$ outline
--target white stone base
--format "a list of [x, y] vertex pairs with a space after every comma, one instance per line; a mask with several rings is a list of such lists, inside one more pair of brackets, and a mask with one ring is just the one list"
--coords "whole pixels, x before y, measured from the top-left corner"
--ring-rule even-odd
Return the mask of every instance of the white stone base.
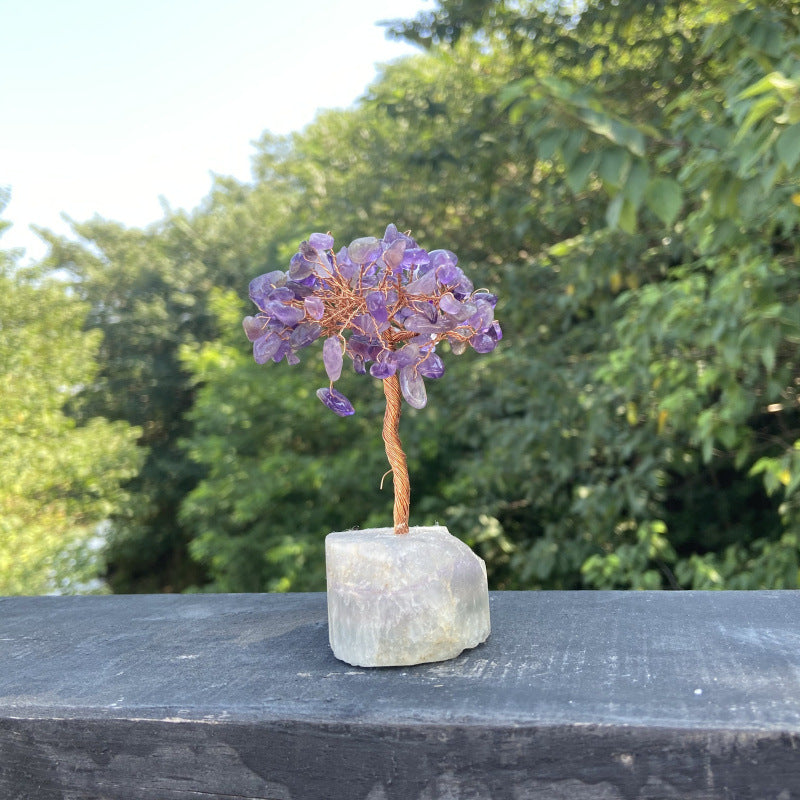
[[411, 528], [408, 534], [397, 535], [391, 527], [330, 533], [326, 538], [327, 595], [330, 645], [336, 657], [354, 666], [399, 666], [447, 660], [486, 640], [490, 632], [488, 589], [485, 562], [442, 526]]

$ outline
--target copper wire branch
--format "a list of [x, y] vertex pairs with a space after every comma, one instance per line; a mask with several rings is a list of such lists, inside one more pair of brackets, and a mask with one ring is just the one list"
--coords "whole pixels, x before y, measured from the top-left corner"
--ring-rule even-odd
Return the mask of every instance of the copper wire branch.
[[409, 532], [410, 494], [410, 484], [406, 459], [399, 436], [399, 423], [401, 411], [401, 390], [397, 375], [382, 380], [386, 402], [383, 430], [383, 439], [393, 478], [394, 492], [394, 530], [396, 534], [404, 534]]
[[[334, 254], [329, 258], [320, 256], [317, 262], [321, 270], [327, 273], [325, 278], [326, 288], [314, 292], [323, 302], [325, 310], [322, 319], [318, 320], [323, 336], [337, 336], [344, 341], [343, 331], [348, 328], [364, 333], [352, 320], [367, 310], [364, 288], [362, 282], [366, 269], [374, 265], [363, 265], [357, 281], [348, 280], [341, 273]], [[394, 529], [396, 534], [404, 534], [409, 532], [410, 484], [406, 459], [399, 436], [399, 423], [401, 411], [401, 390], [397, 374], [383, 380], [386, 407], [382, 434], [394, 484]], [[441, 292], [423, 295], [418, 294], [410, 295], [404, 289], [400, 277], [387, 270], [378, 284], [370, 287], [370, 291], [381, 292], [386, 296], [393, 290], [397, 299], [386, 307], [390, 325], [378, 335], [386, 349], [395, 350], [405, 342], [420, 336], [417, 332], [402, 330], [402, 324], [395, 324], [395, 313], [406, 307], [417, 309], [428, 303], [438, 305]], [[431, 336], [430, 345], [434, 346], [445, 337], [451, 342], [467, 342], [477, 331], [465, 324], [454, 330]], [[303, 309], [303, 300], [291, 300], [286, 304]]]
[[[480, 332], [466, 322], [447, 329], [425, 335], [404, 328], [402, 311], [429, 315], [432, 307], [438, 313], [443, 295], [458, 288], [457, 282], [451, 286], [439, 283], [434, 293], [408, 292], [399, 271], [388, 268], [383, 271], [379, 280], [375, 279], [376, 262], [361, 264], [357, 275], [342, 273], [334, 253], [316, 251], [314, 272], [323, 281], [313, 289], [314, 298], [322, 301], [322, 309], [307, 307], [305, 299], [297, 294], [283, 304], [302, 311], [305, 324], [317, 326], [311, 338], [337, 337], [346, 353], [348, 341], [343, 332], [349, 329], [372, 343], [376, 338], [383, 352], [401, 349], [406, 342], [417, 340], [417, 347], [414, 370], [433, 355], [435, 347], [445, 339], [452, 345], [465, 345]], [[399, 436], [402, 393], [398, 374], [382, 379], [386, 403], [382, 436], [390, 468], [393, 477], [394, 493], [393, 521], [395, 534], [409, 533], [410, 485], [406, 459]], [[367, 294], [382, 294], [386, 317], [381, 323], [363, 316], [368, 314]], [[273, 319], [266, 307], [270, 304], [256, 301], [261, 313], [257, 317], [263, 320], [262, 330], [266, 332]], [[293, 337], [292, 327], [284, 325], [278, 335], [285, 341]], [[303, 257], [308, 258], [308, 251], [301, 246]]]

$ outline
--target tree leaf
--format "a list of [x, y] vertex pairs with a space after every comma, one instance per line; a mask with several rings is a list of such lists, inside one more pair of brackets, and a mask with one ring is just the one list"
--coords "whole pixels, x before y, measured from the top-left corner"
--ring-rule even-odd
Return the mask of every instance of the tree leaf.
[[608, 205], [606, 213], [606, 221], [609, 228], [614, 229], [618, 227], [620, 220], [624, 198], [622, 194], [617, 194]]
[[668, 178], [654, 178], [648, 185], [645, 192], [645, 199], [648, 206], [665, 225], [670, 226], [677, 218], [682, 202], [682, 194], [680, 186], [675, 180]]
[[650, 171], [647, 162], [642, 159], [636, 159], [631, 166], [625, 185], [624, 192], [626, 197], [635, 209], [639, 207], [644, 197], [645, 191], [650, 178]]
[[737, 95], [737, 100], [745, 99], [757, 96], [773, 90], [781, 92], [795, 92], [798, 87], [797, 82], [787, 78], [780, 72], [776, 71], [767, 75]]
[[776, 360], [776, 353], [774, 345], [770, 344], [766, 344], [761, 351], [761, 359], [767, 371], [771, 373], [774, 369]]
[[564, 162], [565, 166], [570, 167], [577, 156], [582, 146], [585, 139], [585, 131], [578, 129], [571, 129], [568, 133], [561, 145], [561, 155]]
[[591, 131], [614, 143], [630, 150], [635, 155], [642, 157], [645, 151], [645, 136], [631, 124], [615, 118], [595, 108], [582, 108], [578, 113]]
[[572, 192], [576, 194], [582, 189], [589, 175], [597, 162], [598, 156], [597, 152], [587, 152], [578, 155], [568, 170], [565, 177], [567, 183]]
[[771, 111], [781, 106], [777, 97], [770, 95], [760, 99], [750, 108], [734, 138], [734, 143], [740, 142], [751, 128], [765, 117]]
[[551, 160], [567, 134], [563, 129], [557, 129], [546, 132], [540, 137], [536, 143], [536, 153], [538, 158], [542, 160]]
[[623, 196], [623, 200], [618, 222], [620, 229], [627, 233], [632, 234], [636, 232], [637, 226], [637, 218], [636, 209], [632, 203], [623, 195], [619, 196]]
[[775, 143], [776, 152], [782, 163], [791, 171], [800, 159], [800, 123], [787, 127], [779, 136]]
[[630, 155], [624, 148], [612, 148], [602, 152], [598, 168], [598, 173], [602, 180], [608, 184], [616, 188], [622, 186], [627, 176], [630, 167], [631, 159]]

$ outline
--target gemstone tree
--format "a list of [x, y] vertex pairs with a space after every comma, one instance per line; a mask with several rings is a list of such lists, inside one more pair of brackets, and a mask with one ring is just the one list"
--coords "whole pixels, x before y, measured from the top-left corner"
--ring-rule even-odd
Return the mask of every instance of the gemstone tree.
[[322, 358], [331, 384], [317, 391], [318, 398], [336, 414], [347, 417], [355, 412], [351, 402], [333, 386], [341, 375], [345, 356], [350, 359], [356, 372], [382, 380], [386, 402], [383, 435], [394, 484], [394, 532], [408, 533], [410, 490], [406, 461], [399, 437], [401, 397], [416, 410], [425, 407], [427, 400], [424, 378], [439, 379], [446, 369], [436, 347], [446, 341], [454, 354], [462, 354], [469, 346], [479, 353], [492, 352], [503, 333], [493, 314], [497, 298], [486, 290], [476, 290], [457, 264], [457, 256], [449, 250], [426, 250], [390, 223], [381, 239], [374, 237], [359, 238], [334, 253], [334, 238], [328, 233], [315, 233], [302, 243], [286, 271], [273, 271], [253, 279], [248, 292], [259, 311], [243, 320], [246, 335], [253, 343], [254, 361], [299, 363], [298, 352], [323, 337]]

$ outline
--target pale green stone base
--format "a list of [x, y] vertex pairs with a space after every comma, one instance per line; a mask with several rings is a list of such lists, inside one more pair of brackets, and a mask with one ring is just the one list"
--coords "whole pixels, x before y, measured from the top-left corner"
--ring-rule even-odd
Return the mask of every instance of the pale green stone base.
[[464, 543], [442, 526], [411, 528], [408, 534], [396, 535], [391, 527], [330, 533], [326, 538], [327, 595], [330, 644], [336, 657], [354, 666], [399, 666], [447, 660], [485, 641], [490, 633], [489, 602], [485, 563]]

